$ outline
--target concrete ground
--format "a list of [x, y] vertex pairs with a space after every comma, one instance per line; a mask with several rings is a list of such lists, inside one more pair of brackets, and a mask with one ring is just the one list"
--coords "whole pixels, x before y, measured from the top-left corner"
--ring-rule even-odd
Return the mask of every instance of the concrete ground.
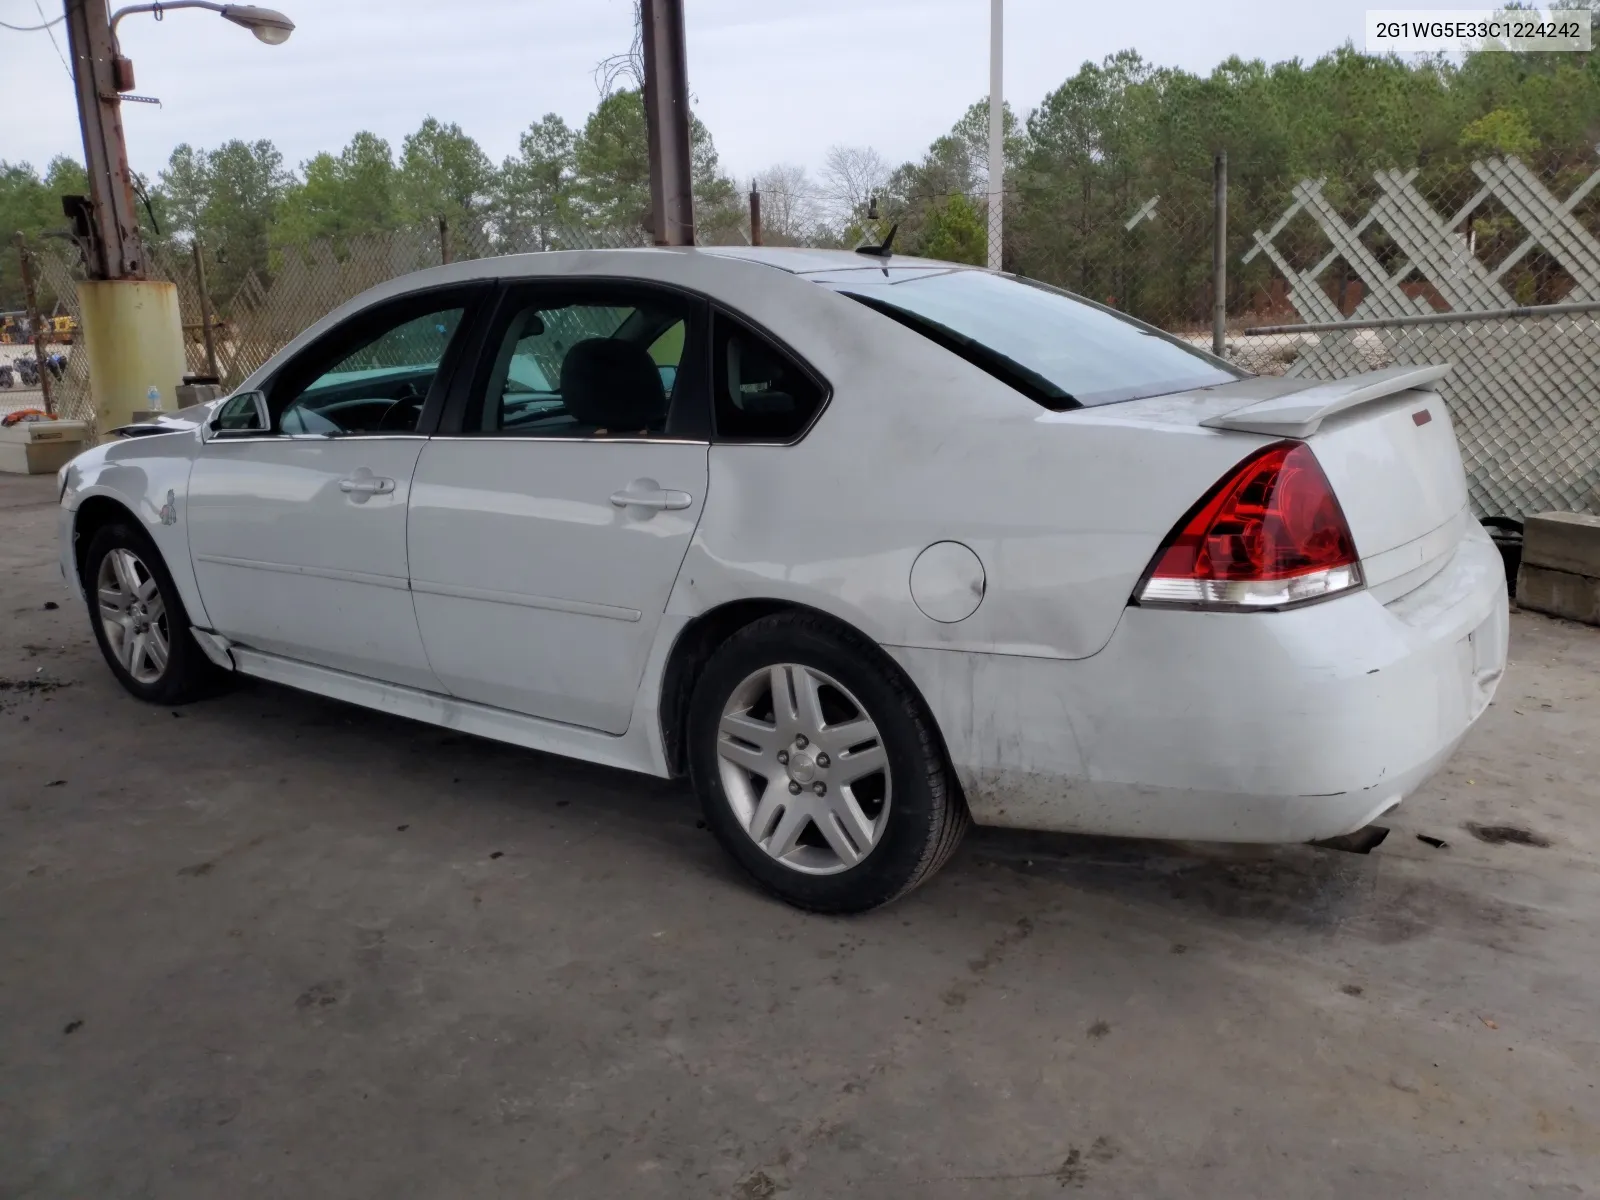
[[37, 1197], [1037, 1197], [1053, 1195], [1261, 1198], [1600, 1195], [1600, 630], [1516, 615], [1511, 669], [1495, 703], [1447, 770], [1389, 819], [1389, 838], [1368, 857], [1301, 846], [1247, 851], [978, 832], [933, 883], [894, 907], [857, 920], [808, 917], [761, 897], [729, 866], [680, 787], [469, 739], [261, 684], [179, 710], [144, 707], [117, 688], [56, 574], [51, 480], [0, 478], [0, 981], [0, 1195]]

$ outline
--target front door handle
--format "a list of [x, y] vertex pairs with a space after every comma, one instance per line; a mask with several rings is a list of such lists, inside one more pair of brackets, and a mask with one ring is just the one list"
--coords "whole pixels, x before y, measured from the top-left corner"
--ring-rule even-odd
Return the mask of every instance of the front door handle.
[[361, 468], [352, 476], [340, 480], [339, 485], [341, 492], [348, 494], [355, 503], [363, 503], [372, 495], [385, 495], [393, 493], [395, 489], [395, 481], [390, 478], [375, 476], [366, 468]]
[[693, 504], [693, 498], [688, 492], [662, 488], [654, 479], [640, 479], [633, 482], [627, 488], [611, 493], [610, 503], [619, 508], [639, 508], [657, 511], [687, 509]]

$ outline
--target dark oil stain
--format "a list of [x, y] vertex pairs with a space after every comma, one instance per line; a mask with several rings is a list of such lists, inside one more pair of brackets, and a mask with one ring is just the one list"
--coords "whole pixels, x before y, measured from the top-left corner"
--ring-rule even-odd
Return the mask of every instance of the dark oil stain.
[[302, 1010], [316, 1007], [328, 1007], [339, 1003], [338, 989], [339, 983], [316, 983], [295, 999], [295, 1007]]
[[1473, 822], [1467, 822], [1465, 828], [1480, 841], [1493, 845], [1514, 844], [1546, 849], [1552, 844], [1547, 837], [1522, 827], [1511, 825], [1483, 825]]
[[84, 1019], [75, 1019], [64, 1025], [63, 1032], [64, 1035], [70, 1035], [82, 1027], [84, 1024]]
[[1347, 995], [1354, 997], [1358, 997], [1362, 995], [1364, 991], [1362, 985], [1352, 984], [1345, 984], [1340, 986], [1340, 991]]
[[1075, 1147], [1070, 1147], [1067, 1156], [1055, 1173], [1056, 1182], [1062, 1187], [1082, 1188], [1089, 1179], [1089, 1163], [1109, 1163], [1117, 1157], [1119, 1151], [1114, 1141], [1105, 1135], [1096, 1138], [1086, 1154]]
[[1082, 1153], [1074, 1147], [1069, 1149], [1068, 1154], [1056, 1173], [1056, 1180], [1063, 1187], [1082, 1187], [1087, 1179], [1087, 1171], [1082, 1161]]
[[1107, 1022], [1103, 1020], [1097, 1020], [1088, 1027], [1087, 1034], [1090, 1038], [1098, 1040], [1104, 1038], [1111, 1032], [1112, 1026]]
[[211, 873], [215, 866], [213, 862], [207, 861], [180, 868], [177, 872], [178, 876], [201, 877]]

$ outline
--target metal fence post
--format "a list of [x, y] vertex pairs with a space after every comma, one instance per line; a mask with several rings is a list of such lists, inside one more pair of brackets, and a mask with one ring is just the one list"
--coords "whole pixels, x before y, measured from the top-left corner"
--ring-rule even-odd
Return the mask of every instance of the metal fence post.
[[752, 186], [749, 196], [750, 226], [750, 237], [751, 245], [756, 246], [762, 245], [761, 206], [760, 192]]
[[442, 214], [438, 219], [438, 226], [440, 246], [441, 262], [447, 265], [452, 261], [448, 221]]
[[192, 247], [202, 327], [202, 335], [206, 358], [208, 374], [219, 383], [221, 378], [218, 363], [214, 335], [214, 321], [203, 257], [203, 245], [197, 236], [193, 242]]
[[1227, 158], [1226, 151], [1218, 151], [1214, 159], [1213, 311], [1212, 352], [1220, 358], [1226, 355], [1226, 310]]
[[44, 408], [47, 414], [55, 417], [55, 409], [51, 373], [45, 352], [41, 317], [38, 309], [35, 284], [30, 255], [26, 246], [23, 233], [18, 231], [15, 236], [25, 297], [27, 317], [32, 338]]

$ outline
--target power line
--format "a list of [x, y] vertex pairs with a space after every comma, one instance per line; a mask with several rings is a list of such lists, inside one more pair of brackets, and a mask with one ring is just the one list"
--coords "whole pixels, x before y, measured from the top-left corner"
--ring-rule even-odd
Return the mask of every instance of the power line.
[[[65, 58], [54, 36], [51, 26], [65, 19], [65, 13], [63, 16], [53, 21], [46, 21], [43, 26], [69, 79], [75, 82], [72, 71]], [[44, 16], [41, 0], [35, 0], [35, 6], [43, 22]]]
[[[4, 21], [0, 21], [0, 27], [17, 32], [35, 32], [47, 29], [65, 20], [65, 14], [59, 17], [34, 26], [24, 26], [14, 25]], [[43, 18], [42, 8], [39, 15]]]

